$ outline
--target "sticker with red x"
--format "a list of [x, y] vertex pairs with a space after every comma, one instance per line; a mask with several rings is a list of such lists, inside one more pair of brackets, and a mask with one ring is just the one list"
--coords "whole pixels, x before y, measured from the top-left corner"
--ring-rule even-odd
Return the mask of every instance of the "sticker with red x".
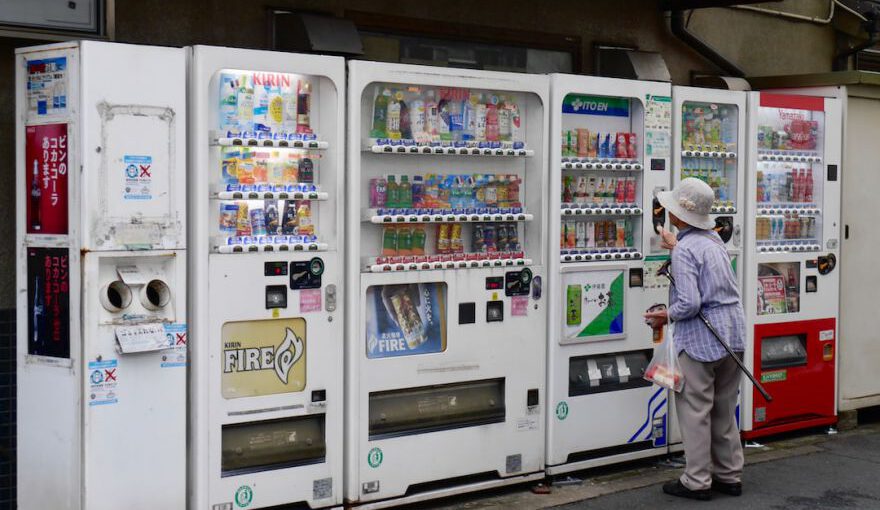
[[106, 369], [104, 370], [105, 374], [105, 382], [116, 381], [117, 381], [116, 376], [116, 370], [118, 369], [113, 368], [115, 369]]
[[139, 165], [140, 170], [140, 174], [139, 176], [140, 178], [147, 177], [151, 177], [151, 170], [150, 172], [151, 165]]
[[186, 336], [186, 332], [182, 332], [184, 333], [175, 333], [176, 339], [176, 344], [174, 345], [186, 345], [187, 341]]

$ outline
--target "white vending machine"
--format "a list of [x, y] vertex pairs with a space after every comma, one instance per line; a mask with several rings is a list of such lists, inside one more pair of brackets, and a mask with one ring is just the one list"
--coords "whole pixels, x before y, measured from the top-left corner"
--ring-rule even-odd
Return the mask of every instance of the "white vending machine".
[[749, 160], [746, 243], [743, 299], [747, 322], [746, 364], [774, 399], [769, 403], [753, 388], [746, 385], [742, 394], [743, 410], [742, 430], [745, 437], [752, 438], [804, 428], [834, 425], [837, 420], [837, 323], [839, 306], [840, 200], [842, 121], [842, 101], [835, 97], [784, 94], [763, 91], [749, 93]]
[[[745, 192], [746, 187], [744, 165], [747, 158], [746, 126], [747, 92], [675, 86], [673, 90], [673, 164], [672, 177], [673, 189], [682, 179], [691, 177], [700, 179], [709, 184], [715, 193], [715, 200], [711, 213], [715, 223], [714, 229], [725, 243], [742, 294], [744, 250], [744, 222], [746, 205]], [[682, 451], [681, 435], [673, 405], [671, 409], [669, 436], [670, 450]], [[741, 408], [738, 403], [736, 417], [740, 425]]]
[[655, 224], [663, 224], [664, 217], [654, 218], [652, 204], [656, 193], [669, 188], [672, 101], [670, 84], [554, 74], [551, 78], [550, 222], [549, 279], [547, 287], [550, 299], [548, 353], [547, 473], [553, 475], [600, 465], [667, 453], [668, 392], [642, 378], [658, 341], [665, 332], [661, 328], [656, 337], [641, 315], [653, 305], [666, 302], [667, 285], [655, 272], [669, 256], [661, 247]]
[[545, 210], [548, 79], [541, 76], [351, 61], [349, 65], [347, 208], [348, 226], [346, 336], [346, 500], [352, 504], [378, 508], [542, 478], [544, 464], [543, 407], [546, 302], [541, 293], [546, 253]]
[[185, 51], [178, 49], [82, 41], [18, 49], [16, 53], [16, 137], [17, 355], [18, 507], [22, 509], [110, 510], [116, 508], [183, 508], [186, 504], [186, 269], [185, 260], [186, 86]]
[[343, 227], [344, 63], [343, 58], [199, 46], [190, 49], [190, 231], [191, 352], [190, 401], [190, 509], [225, 510], [302, 504], [312, 508], [334, 506], [342, 503], [343, 325], [341, 304]]

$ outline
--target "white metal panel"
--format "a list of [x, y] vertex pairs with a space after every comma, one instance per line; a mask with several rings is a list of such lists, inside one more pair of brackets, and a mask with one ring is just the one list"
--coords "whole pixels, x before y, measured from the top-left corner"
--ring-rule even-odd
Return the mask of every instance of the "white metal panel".
[[[17, 476], [18, 506], [25, 510], [51, 508], [74, 510], [82, 508], [81, 478], [82, 435], [81, 412], [81, 341], [79, 307], [80, 271], [70, 271], [70, 360], [42, 359], [28, 355], [28, 324], [32, 319], [28, 314], [27, 291], [27, 246], [69, 247], [70, 253], [70, 268], [79, 267], [79, 212], [75, 200], [68, 200], [68, 236], [41, 236], [39, 241], [26, 234], [26, 192], [24, 178], [16, 178], [16, 219], [17, 289], [16, 308]], [[25, 124], [68, 122], [70, 168], [79, 168], [78, 123], [75, 116], [79, 94], [79, 43], [64, 43], [16, 50], [16, 176], [25, 176]], [[36, 119], [27, 117], [25, 96], [27, 60], [66, 56], [69, 64], [67, 87], [69, 115]], [[68, 179], [69, 197], [77, 197], [80, 184], [78, 172], [70, 172]], [[47, 480], [52, 480], [53, 490], [45, 490]]]
[[[177, 346], [178, 337], [172, 333], [173, 348], [140, 353], [122, 354], [117, 347], [117, 327], [135, 324], [186, 325], [186, 268], [184, 252], [141, 251], [137, 252], [95, 252], [86, 254], [83, 264], [84, 337], [89, 339], [84, 347], [81, 382], [85, 392], [82, 403], [84, 420], [84, 509], [109, 510], [123, 505], [128, 508], [145, 510], [158, 507], [181, 508], [186, 504], [186, 371], [185, 344]], [[148, 281], [157, 279], [166, 283], [170, 289], [169, 302], [156, 311], [146, 307], [142, 301], [143, 286], [131, 285], [131, 304], [116, 313], [107, 312], [100, 302], [100, 294], [106, 291], [106, 285], [119, 279], [118, 268], [136, 266]], [[96, 381], [109, 381], [115, 377], [115, 396], [95, 393], [92, 389]], [[124, 315], [141, 316], [137, 321], [125, 320]], [[102, 400], [115, 402], [102, 404]]]
[[83, 98], [82, 102], [84, 167], [84, 247], [91, 250], [134, 249], [151, 248], [176, 249], [185, 247], [186, 116], [185, 89], [185, 52], [181, 49], [88, 42], [83, 42]]
[[[342, 373], [343, 342], [342, 301], [344, 295], [341, 254], [343, 250], [344, 134], [345, 70], [343, 58], [201, 46], [189, 48], [190, 167], [188, 204], [191, 217], [189, 243], [191, 338], [189, 507], [200, 509], [233, 502], [238, 489], [247, 485], [253, 492], [252, 508], [307, 501], [312, 507], [334, 506], [342, 502], [342, 436], [343, 396]], [[316, 181], [330, 196], [315, 207], [317, 231], [329, 248], [322, 252], [287, 252], [244, 254], [217, 254], [212, 251], [217, 226], [216, 201], [211, 199], [212, 186], [221, 173], [215, 147], [210, 147], [211, 133], [218, 128], [219, 72], [224, 69], [289, 73], [312, 76], [312, 126], [329, 148], [322, 152]], [[306, 386], [301, 392], [224, 400], [221, 389], [221, 328], [227, 321], [303, 317], [306, 321]], [[221, 477], [221, 428], [224, 424], [325, 414], [325, 462]], [[288, 309], [266, 310], [264, 285], [288, 283], [288, 277], [262, 278], [264, 261], [307, 261], [316, 255], [325, 260], [322, 295], [328, 285], [336, 285], [338, 302], [335, 312], [328, 312], [323, 305], [320, 311], [299, 313], [299, 291], [288, 291]], [[315, 483], [330, 479], [332, 496], [315, 499]], [[311, 390], [326, 390], [327, 406], [311, 405]]]
[[[414, 484], [489, 472], [498, 477], [480, 486], [504, 485], [506, 478], [542, 470], [544, 453], [543, 427], [544, 375], [546, 299], [530, 300], [527, 316], [512, 316], [506, 307], [503, 323], [485, 323], [485, 301], [492, 299], [492, 292], [485, 290], [485, 277], [505, 275], [502, 268], [443, 270], [373, 274], [363, 272], [361, 256], [374, 255], [378, 246], [361, 225], [362, 209], [367, 208], [365, 184], [368, 178], [386, 172], [414, 172], [427, 167], [450, 172], [465, 170], [480, 173], [510, 170], [524, 176], [524, 206], [536, 219], [525, 223], [524, 250], [535, 263], [529, 267], [535, 276], [545, 278], [544, 247], [547, 241], [545, 196], [548, 110], [548, 78], [539, 76], [351, 61], [349, 65], [348, 157], [347, 220], [349, 225], [346, 264], [348, 294], [346, 304], [347, 344], [346, 369], [346, 501], [366, 503], [386, 498], [400, 498]], [[363, 153], [366, 142], [362, 134], [368, 131], [373, 97], [364, 93], [374, 83], [456, 87], [515, 93], [526, 104], [523, 122], [527, 148], [535, 151], [533, 157], [505, 160], [501, 158], [375, 155]], [[374, 440], [369, 439], [367, 420], [370, 392], [504, 377], [506, 417], [504, 422]], [[447, 286], [447, 347], [443, 353], [380, 359], [366, 358], [366, 291], [369, 286], [420, 282], [445, 282]], [[458, 302], [476, 302], [477, 324], [458, 325]], [[527, 389], [539, 389], [540, 409], [529, 411], [526, 405]], [[443, 494], [443, 492], [410, 494], [395, 501], [397, 505]], [[521, 455], [521, 470], [509, 474], [505, 464], [508, 455]], [[375, 447], [382, 450], [382, 463], [371, 467], [367, 459]], [[364, 493], [362, 483], [378, 482], [376, 492]], [[501, 289], [498, 299], [505, 300]]]
[[[662, 83], [554, 74], [551, 79], [551, 129], [549, 201], [549, 262], [547, 291], [550, 306], [548, 330], [547, 385], [547, 463], [553, 473], [612, 463], [647, 455], [664, 455], [667, 451], [666, 447], [627, 453], [623, 456], [609, 453], [586, 463], [573, 462], [567, 467], [569, 455], [607, 448], [626, 450], [628, 444], [651, 440], [654, 418], [666, 419], [668, 407], [667, 392], [653, 386], [569, 397], [569, 359], [573, 357], [653, 349], [652, 332], [644, 323], [642, 313], [653, 304], [667, 302], [666, 289], [629, 288], [629, 269], [648, 271], [644, 259], [561, 263], [559, 243], [562, 222], [560, 215], [562, 187], [561, 152], [562, 111], [563, 101], [570, 93], [628, 99], [634, 104], [631, 126], [602, 125], [603, 130], [627, 129], [639, 135], [638, 156], [644, 168], [641, 172], [641, 188], [636, 191], [642, 211], [640, 231], [636, 235], [636, 246], [644, 256], [669, 254], [659, 247], [659, 237], [653, 230], [651, 210], [655, 191], [669, 189], [671, 154], [649, 154], [646, 147], [645, 108], [650, 95], [671, 99], [672, 90], [669, 84]], [[565, 313], [563, 274], [572, 271], [589, 272], [624, 266], [625, 322], [623, 339], [564, 344], [562, 335]], [[662, 170], [651, 170], [651, 159], [663, 160]], [[567, 415], [559, 415], [554, 411], [563, 403], [568, 410]], [[673, 134], [667, 129], [668, 141], [672, 150]], [[666, 422], [667, 442], [670, 428]]]

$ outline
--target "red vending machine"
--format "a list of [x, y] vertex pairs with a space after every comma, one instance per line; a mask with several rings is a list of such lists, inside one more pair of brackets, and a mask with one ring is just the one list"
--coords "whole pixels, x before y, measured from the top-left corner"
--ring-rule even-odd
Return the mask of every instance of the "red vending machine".
[[747, 316], [746, 362], [774, 399], [769, 403], [749, 384], [743, 391], [743, 434], [747, 439], [810, 427], [830, 426], [836, 423], [836, 356], [839, 289], [839, 272], [835, 270], [839, 254], [841, 125], [841, 103], [837, 98], [754, 92], [749, 97], [750, 142], [747, 200], [748, 208], [744, 304]]

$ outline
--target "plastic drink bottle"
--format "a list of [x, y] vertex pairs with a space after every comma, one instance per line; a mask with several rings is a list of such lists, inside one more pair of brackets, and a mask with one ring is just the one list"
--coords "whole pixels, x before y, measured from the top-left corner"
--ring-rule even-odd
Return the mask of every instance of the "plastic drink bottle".
[[400, 190], [394, 175], [388, 175], [386, 179], [386, 207], [391, 208], [400, 208]]
[[400, 120], [401, 116], [400, 105], [396, 97], [400, 93], [396, 93], [394, 99], [389, 98], [386, 116], [386, 132], [388, 137], [394, 139], [400, 139], [401, 135], [400, 130]]
[[400, 208], [412, 208], [412, 188], [407, 175], [401, 175], [401, 180], [399, 187], [398, 203]]
[[310, 122], [311, 85], [308, 81], [300, 80], [298, 86], [299, 87], [297, 97], [297, 133], [311, 133]]
[[492, 102], [486, 104], [486, 141], [499, 141], [500, 137], [497, 105]]

